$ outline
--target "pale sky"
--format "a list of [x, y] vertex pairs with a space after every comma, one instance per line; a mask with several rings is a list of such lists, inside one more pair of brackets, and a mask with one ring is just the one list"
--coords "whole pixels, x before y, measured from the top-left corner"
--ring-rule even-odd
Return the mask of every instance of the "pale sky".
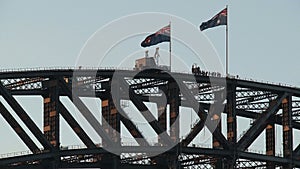
[[[200, 23], [208, 20], [228, 5], [229, 43], [229, 74], [238, 75], [243, 78], [248, 78], [279, 83], [284, 83], [300, 87], [299, 73], [300, 69], [298, 65], [300, 61], [299, 47], [300, 31], [300, 20], [298, 16], [300, 9], [300, 1], [294, 0], [275, 2], [270, 0], [262, 1], [257, 0], [247, 1], [241, 1], [235, 0], [218, 2], [193, 0], [189, 1], [139, 1], [135, 0], [129, 1], [100, 1], [94, 0], [86, 1], [80, 0], [46, 1], [30, 0], [26, 1], [6, 0], [0, 0], [0, 69], [30, 68], [45, 67], [70, 67], [75, 66], [80, 51], [89, 38], [99, 29], [112, 21], [125, 16], [143, 12], [162, 12], [182, 18], [199, 28]], [[0, 154], [8, 152], [26, 150], [24, 146], [6, 123], [1, 116], [0, 121]], [[221, 61], [225, 66], [225, 27], [221, 26], [204, 31], [205, 36], [211, 41], [220, 57]], [[26, 98], [22, 104], [26, 110], [31, 111], [32, 117], [42, 127], [41, 108], [33, 108], [29, 105], [35, 101], [39, 103], [41, 98]], [[184, 56], [180, 46], [174, 42], [173, 49], [174, 53], [191, 65], [188, 56]], [[140, 36], [131, 40], [129, 45], [133, 50], [145, 50], [140, 47], [140, 43], [144, 36]], [[163, 26], [158, 20], [159, 24], [153, 22], [153, 33]], [[122, 59], [122, 53], [115, 52], [117, 58]], [[160, 44], [161, 48], [167, 50], [167, 44]], [[156, 46], [149, 49], [152, 53]], [[149, 30], [140, 30], [144, 32]]]

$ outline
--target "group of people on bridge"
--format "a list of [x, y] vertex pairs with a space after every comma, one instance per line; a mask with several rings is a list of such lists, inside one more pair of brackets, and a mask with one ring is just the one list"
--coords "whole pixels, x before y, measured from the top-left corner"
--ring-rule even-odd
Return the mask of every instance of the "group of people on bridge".
[[207, 76], [221, 77], [221, 73], [217, 72], [212, 72], [201, 70], [200, 67], [195, 64], [193, 64], [192, 67], [192, 73], [196, 75]]

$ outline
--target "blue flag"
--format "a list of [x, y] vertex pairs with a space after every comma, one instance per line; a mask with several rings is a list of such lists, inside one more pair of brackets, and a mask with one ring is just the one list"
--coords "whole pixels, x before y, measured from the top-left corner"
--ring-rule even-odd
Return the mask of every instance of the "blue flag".
[[200, 24], [200, 30], [202, 31], [206, 29], [221, 25], [227, 25], [227, 8], [225, 8], [211, 19], [205, 22], [202, 22], [201, 26]]
[[143, 47], [147, 47], [158, 44], [158, 43], [165, 42], [170, 42], [170, 25], [168, 25], [164, 27], [157, 31], [157, 32], [150, 35], [146, 37], [144, 41], [141, 42], [141, 46]]

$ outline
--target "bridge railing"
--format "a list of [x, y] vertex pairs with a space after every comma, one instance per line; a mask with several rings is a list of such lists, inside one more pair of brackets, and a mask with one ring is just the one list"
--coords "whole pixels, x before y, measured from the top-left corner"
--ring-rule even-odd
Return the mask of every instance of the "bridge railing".
[[[0, 69], [0, 73], [18, 72], [31, 71], [47, 71], [68, 70], [111, 70], [133, 70], [133, 68], [125, 67], [86, 67], [76, 66], [78, 67], [72, 66], [65, 66], [58, 67], [60, 66], [56, 67], [44, 67], [26, 68], [18, 68], [4, 69]], [[287, 87], [300, 88], [298, 86], [282, 83], [278, 83], [267, 81], [254, 79], [252, 78], [244, 78], [237, 75], [229, 75], [228, 78], [233, 79], [237, 79], [255, 82], [264, 83], [268, 84], [282, 86]], [[188, 71], [175, 71], [171, 71], [174, 73], [187, 74], [193, 74], [192, 72]], [[226, 77], [226, 76], [221, 74], [220, 78], [221, 77]]]
[[[0, 159], [10, 158], [11, 157], [24, 156], [33, 154], [30, 150], [26, 150], [24, 151], [14, 152], [2, 154], [0, 154]], [[62, 146], [61, 145], [60, 150], [66, 150], [64, 151], [78, 149], [83, 149], [88, 148], [84, 145], [70, 145], [68, 146]], [[212, 148], [212, 145], [210, 144], [193, 143], [192, 142], [191, 147], [200, 148]], [[266, 151], [259, 150], [253, 149], [247, 149], [246, 152], [265, 155], [266, 153]], [[136, 146], [136, 143], [132, 142], [126, 142], [122, 143], [122, 146]], [[277, 153], [274, 155], [278, 157], [283, 157], [283, 153], [281, 152]], [[160, 145], [159, 145], [155, 142], [151, 142], [150, 145], [153, 146], [162, 146]], [[102, 145], [103, 144], [99, 143], [95, 145], [98, 147], [102, 147]], [[40, 153], [43, 153], [43, 149], [40, 149]]]
[[0, 154], [0, 159], [12, 157], [20, 156], [29, 155], [33, 153], [29, 150], [24, 150], [26, 151], [13, 152], [4, 154]]
[[123, 67], [79, 67], [70, 66], [68, 67], [43, 67], [25, 68], [14, 68], [4, 69], [0, 69], [0, 72], [4, 73], [11, 72], [18, 72], [35, 71], [49, 71], [66, 70], [133, 70], [133, 68]]

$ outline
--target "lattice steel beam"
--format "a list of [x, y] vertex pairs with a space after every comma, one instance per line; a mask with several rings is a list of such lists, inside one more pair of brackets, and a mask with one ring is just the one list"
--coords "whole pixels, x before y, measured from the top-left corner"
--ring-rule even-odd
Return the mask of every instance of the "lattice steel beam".
[[269, 99], [276, 96], [275, 94], [272, 94], [268, 92], [269, 93], [265, 93], [260, 95], [253, 96], [249, 96], [248, 98], [243, 99], [239, 99], [236, 104], [238, 105], [242, 104], [246, 104], [256, 101], [254, 102], [266, 99]]
[[2, 80], [5, 87], [10, 90], [16, 90], [23, 89], [27, 90], [34, 89], [40, 89], [42, 87], [41, 82], [45, 80], [47, 80], [43, 78], [38, 77], [34, 78], [28, 78], [16, 79], [12, 79]]

